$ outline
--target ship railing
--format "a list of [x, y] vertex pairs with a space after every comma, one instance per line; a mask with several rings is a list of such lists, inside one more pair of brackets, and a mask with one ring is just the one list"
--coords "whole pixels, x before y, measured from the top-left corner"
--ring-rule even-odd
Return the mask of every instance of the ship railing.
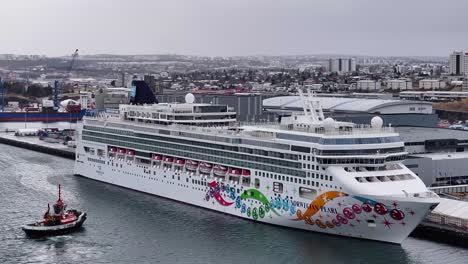
[[326, 129], [322, 127], [294, 127], [294, 128], [284, 125], [279, 125], [280, 129], [282, 130], [295, 131], [311, 133], [327, 135], [362, 135], [366, 134], [385, 133], [394, 133], [395, 131], [393, 127], [374, 128], [367, 125], [356, 125], [350, 128], [336, 128]]
[[356, 124], [352, 127], [348, 128], [339, 128], [325, 129], [322, 127], [315, 126], [307, 127], [301, 127], [289, 125], [279, 124], [276, 122], [239, 122], [239, 126], [250, 126], [254, 127], [275, 129], [279, 130], [288, 131], [294, 131], [310, 133], [328, 135], [359, 135], [381, 133], [394, 133], [395, 131], [393, 127], [388, 127], [374, 128], [369, 125], [363, 124]]

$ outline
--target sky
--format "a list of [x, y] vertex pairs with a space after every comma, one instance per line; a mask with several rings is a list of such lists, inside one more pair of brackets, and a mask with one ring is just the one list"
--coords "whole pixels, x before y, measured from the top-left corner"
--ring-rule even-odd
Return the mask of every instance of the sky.
[[463, 0], [175, 0], [2, 0], [0, 8], [0, 54], [41, 54], [51, 56], [70, 55], [77, 47], [81, 54], [177, 54], [211, 56], [280, 55], [340, 54], [384, 56], [447, 56], [454, 50], [468, 50], [468, 1]]

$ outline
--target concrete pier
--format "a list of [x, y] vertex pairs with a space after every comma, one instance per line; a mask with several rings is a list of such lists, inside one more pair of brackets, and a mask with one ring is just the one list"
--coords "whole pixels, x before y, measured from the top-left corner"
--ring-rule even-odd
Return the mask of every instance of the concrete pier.
[[48, 143], [38, 139], [37, 137], [17, 137], [12, 133], [0, 133], [0, 144], [4, 144], [18, 147], [52, 155], [58, 156], [71, 159], [75, 159], [75, 150], [65, 145], [57, 143]]

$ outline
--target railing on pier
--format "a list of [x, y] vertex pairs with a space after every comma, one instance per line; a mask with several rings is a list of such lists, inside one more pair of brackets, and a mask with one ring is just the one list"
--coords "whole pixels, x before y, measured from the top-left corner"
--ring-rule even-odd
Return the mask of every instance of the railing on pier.
[[441, 225], [452, 226], [450, 227], [461, 229], [465, 231], [468, 231], [468, 220], [451, 216], [435, 213], [431, 213], [426, 216], [425, 220], [431, 223]]
[[427, 188], [438, 194], [447, 193], [461, 193], [468, 192], [468, 185], [453, 185], [449, 186], [445, 186], [431, 187]]

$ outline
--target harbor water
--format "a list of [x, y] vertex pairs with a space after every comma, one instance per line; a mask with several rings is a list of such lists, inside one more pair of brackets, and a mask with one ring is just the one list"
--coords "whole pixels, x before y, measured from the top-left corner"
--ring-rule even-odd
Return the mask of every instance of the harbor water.
[[[0, 263], [465, 263], [468, 258], [468, 250], [448, 245], [409, 237], [402, 245], [397, 245], [326, 235], [257, 223], [142, 193], [94, 181], [73, 175], [73, 161], [0, 144]], [[82, 231], [68, 235], [41, 239], [27, 239], [20, 228], [22, 224], [34, 221], [41, 217], [47, 208], [47, 203], [55, 202], [58, 183], [63, 185], [63, 197], [70, 207], [86, 211], [89, 215]]]

